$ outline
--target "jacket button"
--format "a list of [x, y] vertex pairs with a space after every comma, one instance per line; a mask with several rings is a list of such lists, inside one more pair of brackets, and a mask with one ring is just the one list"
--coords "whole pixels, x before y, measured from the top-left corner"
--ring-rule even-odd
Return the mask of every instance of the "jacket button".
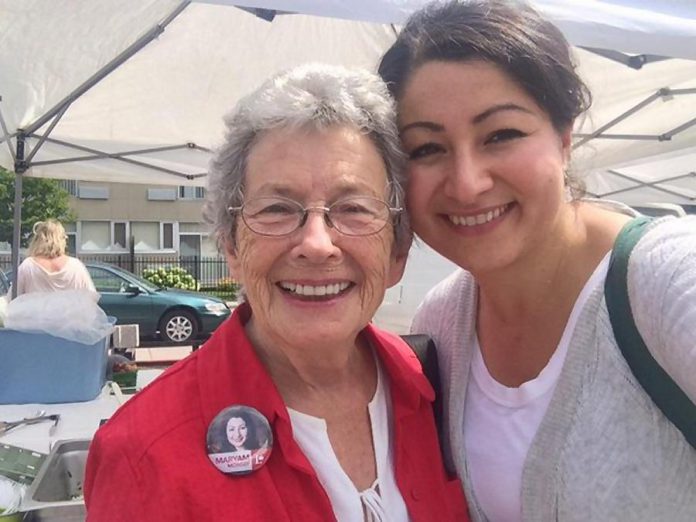
[[417, 501], [421, 500], [422, 496], [421, 492], [418, 488], [414, 487], [411, 491], [411, 497], [414, 498], [412, 499]]

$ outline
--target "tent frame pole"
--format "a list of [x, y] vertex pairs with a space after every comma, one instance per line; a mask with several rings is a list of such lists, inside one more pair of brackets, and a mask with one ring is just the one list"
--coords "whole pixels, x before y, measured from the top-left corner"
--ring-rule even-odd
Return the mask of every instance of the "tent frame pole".
[[[32, 135], [50, 120], [55, 117], [59, 119], [73, 102], [98, 83], [144, 47], [163, 33], [166, 27], [190, 4], [192, 0], [183, 0], [165, 19], [155, 25], [142, 36], [103, 67], [74, 90], [47, 112], [25, 128], [24, 132], [28, 135]], [[57, 122], [56, 119], [42, 140], [46, 139]], [[34, 149], [31, 156], [35, 155], [43, 141], [40, 141]]]
[[26, 137], [24, 133], [20, 131], [16, 137], [15, 176], [14, 218], [11, 262], [13, 274], [12, 291], [12, 298], [17, 298], [19, 258], [21, 239], [22, 198], [23, 194], [23, 175], [27, 168], [25, 157], [25, 147]]
[[[131, 164], [171, 175], [180, 178], [191, 180], [206, 176], [208, 173], [189, 174], [150, 164], [145, 162], [123, 157], [123, 153], [108, 153], [95, 149], [51, 138], [46, 137], [45, 141], [67, 147], [90, 153], [92, 155], [88, 157], [77, 158], [81, 161], [105, 159], [111, 159]], [[164, 147], [161, 149], [190, 149], [207, 150], [192, 143], [188, 143], [184, 145], [169, 147]], [[67, 160], [53, 160], [37, 162], [32, 163], [31, 166], [49, 165], [68, 161]], [[148, 150], [144, 150], [139, 153], [147, 154]], [[130, 152], [132, 155], [139, 152]], [[178, 180], [172, 180], [173, 183]]]
[[603, 194], [599, 197], [606, 197], [635, 190], [646, 187], [678, 197], [687, 199], [692, 201], [696, 200], [696, 198], [668, 189], [659, 186], [659, 185], [670, 181], [674, 181], [688, 178], [696, 176], [696, 172], [689, 172], [689, 173], [652, 182], [644, 182], [612, 169], [606, 171], [606, 172], [622, 179], [636, 183], [636, 185], [631, 187], [615, 190]]

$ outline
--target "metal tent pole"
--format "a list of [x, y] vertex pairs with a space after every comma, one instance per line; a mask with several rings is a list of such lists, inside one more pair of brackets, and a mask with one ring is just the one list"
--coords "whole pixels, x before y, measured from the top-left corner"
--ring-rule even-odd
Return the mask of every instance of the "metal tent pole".
[[24, 133], [20, 132], [16, 138], [15, 175], [14, 221], [11, 260], [13, 274], [12, 287], [12, 298], [17, 297], [18, 278], [19, 256], [21, 237], [21, 228], [23, 179], [23, 175], [26, 170], [25, 151], [25, 142], [26, 138]]
[[51, 119], [56, 118], [43, 139], [34, 149], [31, 155], [33, 157], [57, 122], [72, 103], [149, 43], [163, 33], [166, 27], [190, 4], [191, 0], [183, 0], [167, 17], [149, 30], [142, 36], [98, 71], [52, 108], [24, 129], [27, 135], [33, 134]]

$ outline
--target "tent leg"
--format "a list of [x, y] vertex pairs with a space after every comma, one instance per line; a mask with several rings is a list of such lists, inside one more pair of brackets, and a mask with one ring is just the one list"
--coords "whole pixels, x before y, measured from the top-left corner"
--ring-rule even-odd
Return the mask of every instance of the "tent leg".
[[13, 275], [12, 292], [11, 299], [17, 298], [19, 256], [21, 240], [22, 191], [23, 179], [23, 174], [26, 170], [26, 165], [24, 160], [25, 154], [25, 135], [21, 132], [17, 137], [17, 150], [15, 166], [15, 188], [14, 211], [13, 241], [11, 259]]

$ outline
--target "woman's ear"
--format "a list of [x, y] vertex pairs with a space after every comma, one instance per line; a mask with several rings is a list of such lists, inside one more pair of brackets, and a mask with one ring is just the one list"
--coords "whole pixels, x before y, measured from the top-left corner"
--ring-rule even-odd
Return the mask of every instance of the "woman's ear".
[[567, 166], [569, 164], [572, 150], [572, 133], [574, 122], [573, 122], [564, 130], [560, 133], [561, 143], [562, 152], [564, 161], [564, 166]]
[[392, 255], [391, 264], [389, 272], [388, 272], [386, 284], [387, 288], [391, 288], [399, 282], [403, 276], [405, 269], [408, 254], [406, 253], [404, 254], [400, 254]]
[[393, 246], [390, 263], [390, 268], [387, 276], [386, 287], [391, 288], [399, 282], [403, 276], [405, 269], [408, 256], [413, 240], [413, 234], [409, 232], [408, 239], [403, 241], [398, 245]]
[[241, 263], [236, 251], [236, 247], [229, 240], [225, 242], [224, 248], [225, 256], [227, 263], [228, 269], [231, 277], [236, 280], [240, 281], [241, 272], [240, 267], [241, 269], [240, 262]]

